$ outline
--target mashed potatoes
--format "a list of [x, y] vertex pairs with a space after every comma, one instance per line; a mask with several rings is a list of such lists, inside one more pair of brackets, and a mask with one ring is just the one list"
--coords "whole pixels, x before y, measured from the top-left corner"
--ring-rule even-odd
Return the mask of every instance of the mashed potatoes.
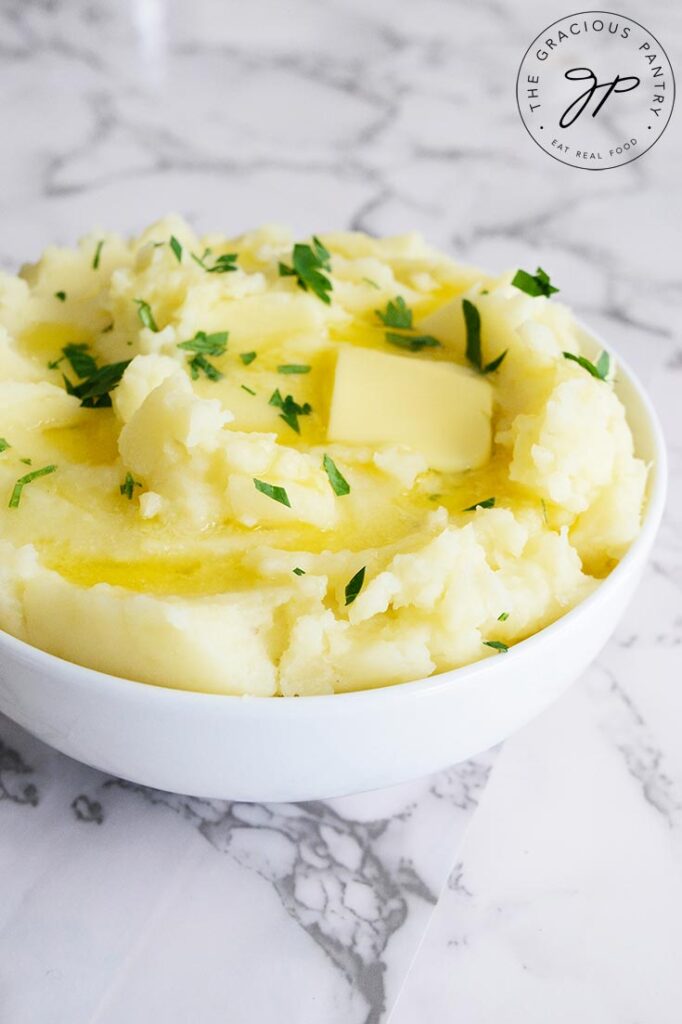
[[0, 279], [0, 627], [29, 643], [80, 664], [149, 683], [233, 694], [321, 694], [397, 683], [500, 654], [557, 618], [589, 594], [622, 556], [639, 529], [646, 479], [606, 360], [579, 362], [580, 332], [541, 274], [490, 276], [455, 264], [412, 235], [381, 240], [343, 232], [297, 243], [281, 228], [265, 228], [235, 239], [195, 237], [184, 221], [169, 217], [130, 243], [110, 234], [85, 238], [76, 250], [48, 248], [39, 263]]

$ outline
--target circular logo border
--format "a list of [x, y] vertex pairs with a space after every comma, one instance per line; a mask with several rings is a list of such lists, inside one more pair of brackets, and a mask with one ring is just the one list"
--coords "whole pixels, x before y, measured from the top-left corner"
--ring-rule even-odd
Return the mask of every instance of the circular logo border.
[[[580, 170], [599, 172], [617, 169], [632, 163], [639, 159], [652, 149], [661, 138], [668, 126], [674, 109], [676, 96], [676, 82], [673, 67], [667, 52], [658, 39], [652, 32], [639, 22], [627, 15], [605, 10], [577, 11], [563, 16], [548, 25], [535, 36], [524, 53], [517, 72], [515, 87], [515, 98], [520, 119], [528, 135], [543, 153], [565, 166]], [[668, 117], [660, 133], [649, 146], [628, 160], [621, 163], [607, 167], [592, 167], [573, 164], [549, 152], [542, 145], [533, 135], [524, 118], [519, 100], [519, 81], [524, 63], [529, 53], [541, 35], [567, 19], [590, 14], [607, 15], [618, 18], [623, 18], [642, 29], [660, 48], [664, 54], [670, 68], [673, 86], [673, 96]]]

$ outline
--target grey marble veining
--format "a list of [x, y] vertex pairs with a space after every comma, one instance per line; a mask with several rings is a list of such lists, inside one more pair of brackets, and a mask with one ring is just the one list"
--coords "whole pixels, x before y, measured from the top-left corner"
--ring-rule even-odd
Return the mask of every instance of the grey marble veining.
[[[569, 10], [558, 2], [408, 0], [253, 0], [126, 0], [5, 0], [0, 6], [0, 117], [7, 142], [0, 158], [0, 266], [13, 270], [50, 242], [71, 243], [95, 225], [130, 232], [173, 209], [201, 228], [236, 232], [267, 220], [291, 223], [299, 233], [346, 226], [383, 234], [415, 229], [463, 260], [494, 268], [546, 266], [580, 316], [610, 339], [646, 382], [668, 435], [671, 467], [671, 497], [655, 553], [635, 602], [597, 664], [564, 700], [506, 745], [488, 784], [492, 756], [384, 793], [302, 806], [262, 806], [192, 800], [121, 783], [64, 759], [4, 720], [0, 724], [0, 1014], [3, 1024], [143, 1024], [158, 1015], [170, 1024], [292, 1020], [299, 1024], [386, 1024], [408, 1024], [460, 1019], [470, 1024], [574, 1024], [677, 1024], [680, 995], [674, 949], [679, 949], [682, 770], [680, 673], [682, 653], [682, 287], [679, 262], [682, 140], [678, 110], [656, 148], [633, 164], [596, 175], [551, 162], [528, 138], [515, 110], [514, 82], [521, 55], [538, 30]], [[672, 0], [626, 1], [618, 9], [644, 22], [662, 40], [676, 67], [682, 50], [682, 8]]]
[[[4, 981], [10, 988], [9, 1007], [16, 1006], [17, 1020], [47, 1024], [63, 1020], [68, 1006], [71, 1021], [144, 1021], [150, 991], [144, 978], [136, 979], [140, 963], [161, 953], [171, 958], [181, 984], [181, 1002], [192, 993], [182, 982], [192, 952], [170, 950], [156, 916], [168, 900], [181, 920], [189, 910], [176, 888], [175, 862], [184, 858], [189, 835], [194, 841], [190, 885], [213, 909], [199, 921], [204, 942], [213, 943], [216, 960], [229, 959], [229, 971], [204, 981], [203, 1020], [223, 1019], [210, 1008], [217, 1001], [226, 1011], [235, 1004], [224, 988], [240, 987], [239, 1005], [267, 987], [272, 957], [289, 969], [277, 992], [271, 990], [262, 1010], [276, 1020], [281, 1000], [291, 1000], [302, 1020], [317, 1020], [317, 1006], [328, 1004], [324, 1020], [380, 1022], [393, 1001], [444, 882], [461, 836], [489, 776], [492, 754], [457, 766], [432, 778], [374, 794], [301, 804], [262, 805], [192, 798], [154, 790], [102, 775], [52, 752], [4, 719], [0, 728], [0, 798], [11, 805], [12, 813], [0, 814], [0, 874], [7, 903], [0, 913], [0, 961], [12, 966]], [[148, 880], [135, 861], [142, 847], [156, 876], [140, 939], [135, 922], [116, 924], [113, 902], [149, 903]], [[64, 919], [63, 902], [72, 884], [63, 856], [73, 856], [88, 880]], [[259, 881], [267, 884], [231, 919], [236, 935], [224, 934], [224, 916]], [[258, 946], [240, 945], [241, 915], [249, 915], [261, 936]], [[84, 967], [92, 977], [71, 1007], [62, 988], [76, 981]], [[219, 888], [203, 880], [205, 862], [214, 873], [227, 860]], [[91, 948], [86, 940], [95, 920], [102, 933], [102, 948]], [[115, 864], [101, 862], [101, 842], [118, 849]], [[167, 1020], [185, 1020], [170, 1002], [164, 1012]], [[35, 900], [41, 932], [34, 934], [30, 908]], [[54, 960], [65, 961], [50, 983]], [[120, 944], [129, 951], [123, 961], [115, 954]], [[291, 932], [306, 938], [303, 951]], [[301, 992], [301, 972], [310, 976]]]

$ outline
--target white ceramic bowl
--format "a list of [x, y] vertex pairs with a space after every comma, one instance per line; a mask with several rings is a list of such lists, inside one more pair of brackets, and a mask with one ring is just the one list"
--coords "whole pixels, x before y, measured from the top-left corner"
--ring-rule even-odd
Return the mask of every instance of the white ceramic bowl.
[[[294, 801], [335, 796], [389, 785], [432, 772], [477, 754], [504, 739], [548, 706], [584, 670], [609, 637], [635, 589], [650, 552], [665, 504], [666, 458], [662, 434], [654, 410], [632, 372], [617, 359], [617, 392], [626, 406], [638, 454], [652, 465], [647, 505], [641, 533], [623, 560], [591, 596], [555, 623], [501, 655], [427, 679], [375, 690], [302, 698], [247, 698], [182, 691], [125, 680], [71, 664], [0, 632], [0, 710], [51, 746], [98, 769], [150, 786], [205, 797], [260, 801]], [[585, 347], [594, 353], [604, 347], [593, 335]]]

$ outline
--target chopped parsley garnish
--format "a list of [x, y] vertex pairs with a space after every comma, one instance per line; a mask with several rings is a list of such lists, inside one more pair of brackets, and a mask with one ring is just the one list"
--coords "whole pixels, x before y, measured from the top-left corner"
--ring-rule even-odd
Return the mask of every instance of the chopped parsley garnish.
[[215, 263], [212, 267], [206, 267], [207, 272], [221, 274], [239, 270], [236, 264], [238, 257], [238, 253], [227, 253], [218, 257]]
[[332, 302], [329, 294], [332, 290], [332, 283], [322, 271], [331, 272], [331, 255], [318, 238], [313, 236], [312, 245], [297, 243], [293, 246], [292, 259], [292, 268], [279, 262], [279, 276], [296, 276], [299, 287], [306, 291], [310, 290], [322, 301], [328, 305]]
[[134, 300], [138, 307], [138, 317], [143, 326], [156, 333], [159, 331], [150, 306], [146, 301], [139, 299]]
[[305, 570], [304, 570], [299, 567], [296, 567], [291, 571], [298, 576], [306, 575]]
[[393, 329], [385, 333], [385, 339], [389, 344], [415, 352], [420, 351], [425, 348], [440, 347], [440, 342], [432, 336], [409, 333], [402, 334], [395, 331], [413, 332], [413, 313], [406, 303], [402, 296], [398, 296], [393, 300], [388, 301], [385, 311], [375, 310], [376, 314], [385, 326]]
[[128, 472], [123, 482], [119, 488], [121, 495], [125, 496], [131, 501], [133, 497], [133, 492], [135, 487], [142, 487], [141, 483], [135, 480], [130, 472]]
[[63, 302], [65, 301], [67, 297], [67, 293], [64, 291], [58, 291], [54, 293], [54, 297], [60, 301]]
[[331, 486], [334, 492], [338, 496], [343, 496], [349, 494], [351, 489], [349, 484], [330, 457], [325, 453], [323, 460], [323, 467], [328, 477]]
[[493, 372], [498, 369], [501, 364], [506, 356], [508, 350], [504, 350], [501, 354], [489, 363], [486, 366], [483, 371], [485, 374]]
[[403, 335], [392, 332], [386, 332], [385, 338], [388, 343], [408, 350], [414, 352], [420, 351], [425, 348], [429, 348], [440, 347], [440, 342], [432, 336], [424, 335]]
[[195, 262], [205, 270], [208, 269], [204, 261], [211, 251], [210, 249], [205, 249], [201, 257], [198, 256], [194, 253], [190, 252], [191, 259]]
[[49, 465], [32, 471], [19, 478], [15, 483], [10, 499], [8, 507], [16, 509], [19, 505], [24, 487], [36, 479], [52, 473], [56, 471], [57, 465]]
[[347, 606], [354, 602], [361, 590], [364, 583], [366, 567], [362, 567], [351, 579], [347, 584], [345, 588], [345, 605]]
[[485, 509], [494, 507], [496, 502], [496, 497], [491, 497], [484, 500], [478, 502], [462, 510], [462, 511], [467, 512], [474, 511], [480, 508], [484, 508]]
[[610, 368], [610, 358], [607, 352], [603, 351], [595, 364], [583, 356], [564, 351], [563, 356], [567, 359], [577, 363], [594, 377], [602, 381], [607, 381]]
[[363, 277], [361, 280], [375, 289], [380, 291], [380, 286], [373, 280], [366, 277]]
[[254, 361], [257, 357], [257, 353], [254, 351], [249, 351], [251, 352], [240, 353], [239, 356], [240, 359], [244, 365], [248, 365]]
[[183, 350], [214, 356], [220, 356], [224, 354], [227, 348], [228, 331], [217, 332], [209, 334], [203, 331], [198, 331], [192, 339], [179, 343], [177, 347]]
[[189, 360], [189, 365], [192, 379], [197, 381], [202, 371], [207, 378], [215, 382], [222, 379], [223, 375], [205, 356], [198, 354]]
[[542, 268], [538, 267], [535, 276], [521, 269], [518, 269], [511, 283], [520, 290], [533, 297], [542, 296], [550, 297], [552, 294], [556, 293], [560, 290], [552, 285], [549, 276]]
[[12, 446], [4, 437], [0, 437], [0, 454]]
[[182, 262], [182, 258], [183, 248], [181, 244], [175, 236], [171, 235], [169, 242], [169, 245], [178, 262]]
[[27, 465], [32, 465], [32, 459], [30, 458], [20, 458], [19, 461], [24, 464]]
[[74, 385], [64, 376], [64, 382], [67, 393], [81, 399], [81, 406], [89, 408], [103, 408], [111, 406], [110, 392], [117, 387], [126, 369], [130, 365], [131, 359], [106, 365], [97, 369], [78, 384]]
[[256, 391], [244, 384], [239, 385], [244, 391], [253, 396], [255, 396], [256, 395]]
[[389, 300], [386, 307], [385, 311], [375, 310], [376, 314], [385, 326], [398, 329], [412, 329], [413, 325], [413, 315], [402, 296], [397, 296], [395, 300]]
[[487, 646], [494, 649], [500, 653], [504, 653], [508, 652], [509, 648], [507, 644], [497, 640], [493, 640], [491, 641], [482, 641], [483, 645]]
[[270, 484], [254, 477], [253, 481], [257, 490], [273, 500], [278, 502], [290, 508], [291, 504], [285, 488], [280, 486]]
[[199, 330], [192, 339], [179, 343], [177, 347], [182, 350], [196, 353], [189, 361], [190, 372], [193, 380], [197, 379], [202, 371], [206, 377], [214, 381], [221, 379], [224, 375], [205, 357], [210, 356], [222, 356], [227, 348], [228, 332], [224, 331], [211, 334]]
[[208, 273], [216, 273], [221, 274], [239, 270], [236, 264], [238, 257], [238, 253], [227, 253], [220, 256], [216, 259], [213, 266], [210, 266], [206, 263], [207, 257], [212, 254], [210, 249], [205, 249], [201, 257], [196, 256], [194, 253], [190, 253], [192, 259]]
[[92, 269], [96, 270], [99, 268], [100, 262], [101, 252], [104, 244], [104, 240], [100, 240], [97, 244], [93, 258], [92, 265]]
[[508, 350], [504, 350], [499, 356], [487, 364], [483, 364], [482, 360], [481, 337], [481, 319], [477, 307], [467, 299], [462, 299], [462, 306], [466, 330], [466, 359], [482, 374], [488, 374], [498, 369], [505, 357]]
[[277, 372], [281, 374], [306, 374], [310, 372], [312, 366], [305, 364], [284, 364], [277, 367]]
[[85, 343], [69, 343], [62, 348], [62, 356], [58, 359], [47, 364], [49, 369], [56, 369], [63, 360], [67, 359], [74, 373], [81, 379], [91, 376], [97, 371], [97, 364], [95, 358], [88, 352], [89, 346]]
[[268, 404], [281, 409], [280, 418], [284, 420], [295, 432], [300, 433], [300, 426], [297, 418], [302, 415], [308, 415], [313, 411], [310, 403], [298, 404], [292, 396], [288, 394], [284, 399], [277, 388], [270, 398]]
[[497, 621], [503, 622], [507, 620], [509, 617], [509, 612], [504, 611], [498, 616]]

